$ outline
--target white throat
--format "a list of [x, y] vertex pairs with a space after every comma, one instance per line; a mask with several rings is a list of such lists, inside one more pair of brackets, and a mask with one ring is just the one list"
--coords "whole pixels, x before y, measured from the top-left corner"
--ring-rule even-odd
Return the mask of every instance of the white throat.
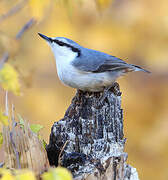
[[71, 50], [72, 49], [65, 46], [61, 46], [61, 47], [56, 44], [52, 44], [50, 45], [54, 54], [56, 63], [57, 71], [58, 75], [61, 81], [62, 79], [63, 83], [65, 80], [65, 76], [70, 73], [71, 73], [71, 72], [73, 68], [71, 64], [72, 61], [76, 58], [78, 54], [77, 52], [74, 52]]
[[56, 44], [51, 44], [51, 47], [55, 57], [56, 63], [57, 65], [58, 63], [63, 65], [68, 63], [68, 64], [72, 62], [77, 56], [78, 54], [77, 52], [73, 52], [71, 49], [71, 48], [64, 46], [60, 46]]

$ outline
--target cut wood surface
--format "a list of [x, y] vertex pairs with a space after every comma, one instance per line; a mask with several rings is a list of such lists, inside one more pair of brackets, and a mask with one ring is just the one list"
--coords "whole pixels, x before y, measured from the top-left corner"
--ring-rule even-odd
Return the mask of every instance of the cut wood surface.
[[78, 90], [69, 107], [65, 114], [64, 118], [57, 122], [55, 122], [51, 129], [50, 140], [49, 144], [46, 149], [48, 154], [50, 165], [61, 165], [69, 169], [72, 173], [75, 179], [79, 180], [82, 179], [93, 180], [97, 179], [108, 180], [139, 180], [138, 175], [136, 169], [132, 167], [126, 163], [127, 155], [124, 151], [125, 140], [123, 132], [123, 112], [121, 108], [121, 93], [119, 89], [119, 85], [115, 83], [112, 88], [99, 93], [85, 92]]

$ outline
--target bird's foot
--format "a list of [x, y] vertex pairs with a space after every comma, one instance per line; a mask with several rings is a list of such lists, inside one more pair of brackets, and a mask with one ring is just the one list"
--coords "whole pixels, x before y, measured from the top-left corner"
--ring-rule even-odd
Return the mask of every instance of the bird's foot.
[[108, 91], [113, 87], [111, 86], [107, 87], [105, 87], [103, 92], [101, 92], [101, 94], [99, 98], [98, 99], [98, 103], [96, 104], [96, 108], [99, 108], [103, 106], [104, 105], [104, 101], [108, 98], [109, 92]]
[[103, 103], [104, 102], [107, 97], [108, 99], [108, 91], [113, 87], [111, 86], [107, 87], [105, 87], [103, 92], [100, 98], [99, 97], [99, 101], [102, 105]]
[[109, 97], [110, 99], [109, 95], [109, 91], [111, 91], [117, 96], [121, 96], [121, 92], [120, 92], [118, 83], [116, 82], [114, 82], [111, 86], [105, 87], [104, 90], [98, 100], [98, 102], [96, 106], [98, 108], [102, 107], [104, 105], [104, 101], [107, 100], [107, 102]]
[[115, 82], [110, 86], [109, 90], [110, 90], [117, 96], [121, 96], [122, 93], [120, 92], [120, 88], [118, 83], [116, 82]]

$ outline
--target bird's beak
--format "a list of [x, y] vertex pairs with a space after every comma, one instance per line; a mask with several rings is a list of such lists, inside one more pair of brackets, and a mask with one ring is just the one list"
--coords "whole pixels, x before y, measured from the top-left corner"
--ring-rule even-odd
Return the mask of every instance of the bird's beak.
[[52, 42], [52, 39], [40, 33], [37, 34], [45, 40], [49, 42]]

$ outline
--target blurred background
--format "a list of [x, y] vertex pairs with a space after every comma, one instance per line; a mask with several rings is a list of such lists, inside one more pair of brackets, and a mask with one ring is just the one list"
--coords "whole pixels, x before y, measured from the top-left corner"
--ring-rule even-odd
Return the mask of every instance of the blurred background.
[[[163, 180], [168, 179], [168, 95], [168, 12], [168, 0], [162, 0], [159, 1], [147, 0], [77, 0], [79, 1], [67, 0], [0, 0], [0, 60], [6, 51], [10, 54], [8, 61], [16, 70], [19, 74], [21, 89], [21, 96], [16, 96], [11, 93], [9, 95], [9, 102], [15, 104], [16, 113], [20, 114], [27, 120], [31, 122], [43, 125], [44, 127], [41, 131], [41, 136], [48, 142], [51, 127], [55, 121], [59, 120], [63, 117], [66, 110], [70, 104], [72, 98], [75, 94], [75, 90], [65, 86], [59, 81], [56, 71], [55, 63], [53, 55], [46, 42], [40, 38], [37, 34], [39, 32], [52, 37], [61, 36], [69, 38], [86, 47], [102, 51], [121, 58], [127, 62], [141, 66], [152, 72], [151, 74], [140, 72], [131, 73], [124, 77], [118, 79], [122, 93], [122, 107], [124, 110], [124, 134], [127, 139], [125, 152], [128, 152], [128, 163], [137, 169], [140, 179], [146, 180], [153, 179]], [[14, 39], [16, 35], [28, 21], [33, 18], [34, 24], [25, 31], [22, 37], [18, 40]], [[1, 107], [4, 107], [4, 90], [0, 89], [0, 101]]]

